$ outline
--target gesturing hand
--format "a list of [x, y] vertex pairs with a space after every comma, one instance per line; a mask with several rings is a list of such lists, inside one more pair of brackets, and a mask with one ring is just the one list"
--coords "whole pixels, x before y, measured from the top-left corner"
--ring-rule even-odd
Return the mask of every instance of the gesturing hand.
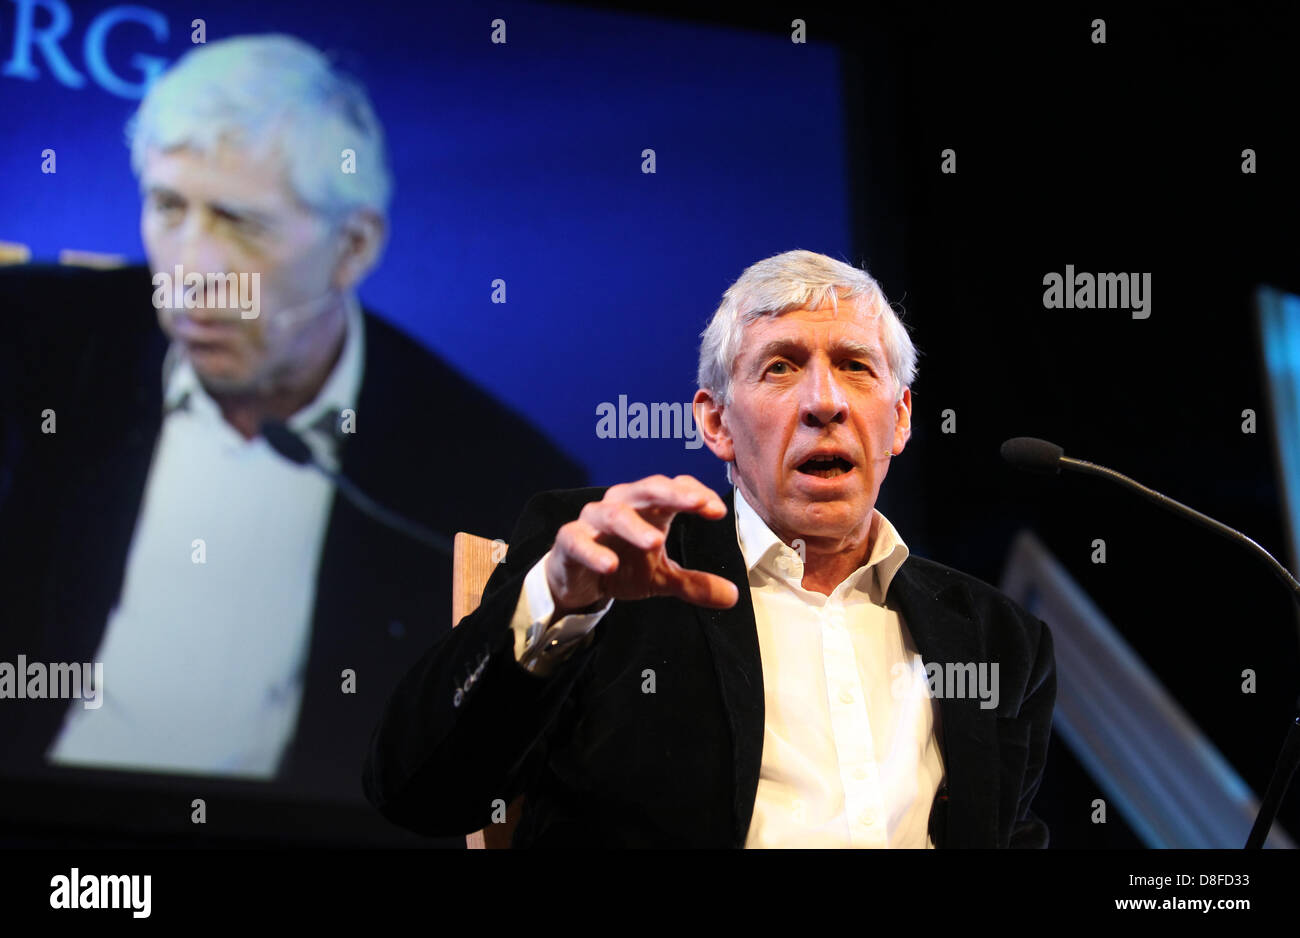
[[578, 519], [561, 526], [546, 565], [546, 579], [556, 606], [555, 619], [611, 599], [630, 600], [667, 595], [709, 608], [729, 608], [739, 600], [737, 586], [725, 578], [701, 571], [684, 569], [666, 555], [666, 535], [673, 518], [680, 512], [693, 512], [713, 521], [725, 517], [727, 509], [716, 493], [688, 474], [670, 478], [658, 475], [609, 488], [602, 500], [585, 504]]

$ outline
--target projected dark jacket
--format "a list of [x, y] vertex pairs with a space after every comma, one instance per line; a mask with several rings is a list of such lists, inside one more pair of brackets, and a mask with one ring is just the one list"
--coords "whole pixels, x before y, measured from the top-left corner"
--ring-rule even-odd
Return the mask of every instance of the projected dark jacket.
[[[63, 268], [27, 267], [0, 270], [3, 341], [0, 345], [0, 660], [92, 661], [121, 588], [130, 544], [162, 419], [162, 365], [167, 343], [150, 302], [153, 286], [144, 267], [103, 272]], [[585, 473], [539, 433], [435, 355], [373, 313], [366, 312], [364, 371], [356, 409], [358, 432], [341, 436], [341, 469], [359, 488], [384, 505], [440, 532], [468, 531], [503, 538], [532, 490], [585, 482]], [[335, 493], [319, 563], [301, 712], [275, 784], [288, 792], [365, 803], [359, 779], [367, 742], [389, 694], [412, 660], [450, 626], [450, 560], [367, 517]], [[0, 751], [7, 760], [41, 760], [67, 712], [67, 701], [4, 701], [0, 706]], [[341, 693], [345, 668], [356, 673], [356, 694]], [[56, 433], [40, 432], [45, 409], [56, 414]]]

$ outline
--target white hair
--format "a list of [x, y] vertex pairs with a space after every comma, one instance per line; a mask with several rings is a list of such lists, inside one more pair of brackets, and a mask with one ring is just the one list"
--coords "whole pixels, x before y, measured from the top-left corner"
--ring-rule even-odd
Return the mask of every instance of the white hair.
[[[147, 150], [189, 147], [208, 153], [222, 140], [263, 153], [275, 146], [283, 159], [291, 186], [303, 204], [335, 220], [354, 208], [369, 208], [386, 216], [392, 187], [383, 130], [361, 85], [335, 70], [321, 52], [292, 36], [277, 34], [233, 37], [205, 44], [188, 53], [152, 85], [126, 128], [134, 172], [142, 175]], [[355, 173], [341, 169], [344, 149], [355, 151]]]
[[731, 403], [733, 366], [742, 344], [744, 328], [763, 316], [779, 316], [798, 309], [814, 309], [829, 301], [836, 309], [840, 300], [859, 300], [870, 315], [881, 317], [880, 330], [888, 365], [895, 384], [895, 402], [915, 380], [917, 352], [902, 321], [887, 300], [876, 280], [865, 271], [822, 254], [796, 249], [761, 260], [747, 268], [727, 291], [707, 328], [701, 334], [697, 386], [712, 393], [725, 405]]
[[[796, 249], [767, 258], [749, 266], [727, 290], [710, 323], [702, 333], [697, 378], [699, 387], [712, 393], [723, 405], [731, 404], [734, 363], [742, 345], [744, 328], [763, 316], [776, 317], [798, 309], [814, 309], [829, 301], [836, 309], [840, 300], [858, 300], [871, 315], [881, 317], [880, 332], [898, 403], [915, 378], [917, 353], [907, 330], [874, 278], [868, 272], [822, 254]], [[726, 463], [727, 481], [734, 482], [731, 462]]]

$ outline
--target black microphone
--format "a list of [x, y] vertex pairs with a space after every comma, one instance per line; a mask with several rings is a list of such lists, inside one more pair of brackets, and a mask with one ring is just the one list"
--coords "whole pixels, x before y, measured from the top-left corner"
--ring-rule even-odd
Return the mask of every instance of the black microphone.
[[318, 471], [332, 482], [349, 502], [369, 517], [383, 525], [407, 536], [450, 557], [453, 553], [452, 542], [449, 538], [426, 527], [377, 503], [358, 488], [342, 473], [331, 470], [319, 462], [306, 442], [282, 421], [269, 419], [260, 424], [260, 431], [270, 447], [278, 454], [295, 465], [308, 466]]
[[[1142, 484], [1110, 468], [1065, 456], [1063, 448], [1047, 441], [1030, 437], [1017, 437], [1004, 442], [1000, 450], [1004, 459], [1014, 467], [1034, 472], [1057, 473], [1063, 468], [1113, 480], [1156, 503], [1248, 548], [1267, 563], [1270, 568], [1290, 589], [1292, 598], [1300, 604], [1300, 582], [1271, 554], [1245, 534]], [[1262, 847], [1300, 758], [1300, 716], [1292, 722], [1245, 849], [1258, 849]]]
[[1000, 450], [1004, 459], [1014, 467], [1028, 471], [1043, 473], [1057, 473], [1063, 468], [1115, 481], [1165, 508], [1189, 518], [1198, 524], [1249, 548], [1268, 564], [1270, 568], [1292, 591], [1293, 598], [1300, 602], [1300, 584], [1287, 568], [1256, 542], [1244, 534], [1155, 490], [1151, 489], [1112, 469], [1089, 462], [1065, 456], [1063, 448], [1047, 441], [1030, 437], [1017, 437], [1004, 442]]
[[314, 456], [309, 446], [282, 421], [267, 419], [261, 424], [260, 431], [267, 442], [278, 454], [297, 465], [310, 465], [315, 463]]
[[1040, 439], [1029, 437], [1017, 437], [1005, 441], [999, 450], [1003, 458], [1014, 467], [1027, 471], [1049, 474], [1058, 474], [1060, 470], [1060, 460], [1064, 452], [1062, 447]]

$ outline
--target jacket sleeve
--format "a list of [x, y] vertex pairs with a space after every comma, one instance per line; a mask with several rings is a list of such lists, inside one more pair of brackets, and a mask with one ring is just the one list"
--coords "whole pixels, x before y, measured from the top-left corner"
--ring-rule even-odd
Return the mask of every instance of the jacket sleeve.
[[429, 836], [452, 836], [471, 832], [490, 823], [495, 799], [508, 804], [523, 790], [545, 756], [546, 744], [590, 655], [594, 632], [546, 677], [527, 672], [515, 658], [515, 637], [511, 624], [527, 571], [549, 550], [559, 527], [576, 516], [583, 502], [571, 493], [547, 493], [530, 499], [515, 528], [506, 556], [488, 581], [481, 606], [432, 645], [398, 683], [372, 736], [362, 778], [365, 795], [381, 814], [394, 823]]
[[1036, 657], [1032, 669], [1025, 698], [1019, 714], [1028, 719], [1031, 725], [1028, 759], [1018, 803], [1017, 818], [1012, 830], [1009, 846], [1013, 848], [1047, 848], [1049, 839], [1049, 831], [1044, 821], [1032, 812], [1031, 804], [1040, 786], [1046, 760], [1056, 696], [1056, 673], [1052, 638], [1048, 626], [1039, 620], [1041, 630]]

